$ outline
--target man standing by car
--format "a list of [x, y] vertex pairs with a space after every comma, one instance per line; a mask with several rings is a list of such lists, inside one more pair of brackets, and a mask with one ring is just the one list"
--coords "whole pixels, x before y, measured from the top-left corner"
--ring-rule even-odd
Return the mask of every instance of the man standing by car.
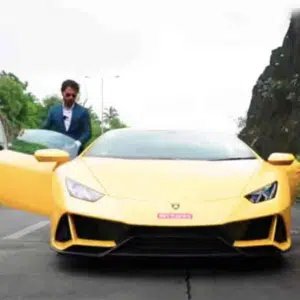
[[63, 98], [63, 103], [61, 104], [55, 105], [50, 108], [47, 119], [42, 127], [44, 129], [52, 130], [66, 135], [76, 140], [76, 142], [80, 148], [79, 153], [84, 149], [84, 145], [87, 143], [91, 136], [91, 125], [90, 116], [88, 110], [80, 104], [76, 103], [76, 99], [79, 93], [80, 89], [79, 84], [72, 80], [67, 80], [62, 83], [61, 91]]

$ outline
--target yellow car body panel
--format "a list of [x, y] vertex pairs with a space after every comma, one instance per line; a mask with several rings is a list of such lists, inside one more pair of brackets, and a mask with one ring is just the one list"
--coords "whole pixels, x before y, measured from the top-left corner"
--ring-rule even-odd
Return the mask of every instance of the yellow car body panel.
[[0, 180], [1, 184], [0, 191], [0, 204], [25, 211], [48, 216], [52, 213], [53, 209], [52, 184], [53, 171], [55, 167], [56, 163], [42, 163], [37, 161], [33, 155], [26, 154], [9, 150], [4, 150], [0, 152]]
[[[214, 161], [156, 160], [139, 160], [85, 157], [85, 153], [73, 160], [60, 165], [53, 162], [38, 161], [35, 156], [3, 149], [0, 153], [0, 203], [6, 206], [50, 217], [51, 224], [51, 245], [55, 250], [70, 253], [77, 253], [76, 247], [96, 249], [92, 254], [97, 255], [109, 253], [119, 245], [118, 238], [108, 238], [105, 229], [95, 225], [95, 234], [86, 231], [78, 225], [83, 220], [94, 222], [101, 221], [104, 226], [109, 226], [121, 228], [123, 226], [160, 229], [173, 228], [177, 230], [193, 228], [208, 228], [212, 226], [233, 226], [262, 218], [269, 218], [270, 224], [265, 236], [242, 239], [235, 238], [232, 246], [239, 249], [263, 246], [271, 246], [283, 252], [291, 248], [291, 208], [295, 201], [300, 178], [300, 164], [295, 160], [291, 165], [273, 165], [259, 158], [250, 160]], [[72, 197], [65, 186], [67, 177], [102, 194], [102, 198], [95, 202], [90, 202]], [[274, 199], [255, 204], [247, 199], [246, 195], [273, 182], [278, 181], [278, 190]], [[57, 237], [60, 226], [69, 226], [69, 237]], [[285, 238], [277, 238], [277, 225], [285, 229]], [[85, 256], [92, 253], [81, 250]]]

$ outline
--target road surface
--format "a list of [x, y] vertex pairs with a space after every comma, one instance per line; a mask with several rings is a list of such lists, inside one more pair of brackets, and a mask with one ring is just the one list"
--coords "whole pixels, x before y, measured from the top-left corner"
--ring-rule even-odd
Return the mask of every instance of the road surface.
[[98, 300], [183, 300], [188, 299], [221, 300], [228, 299], [235, 300], [239, 299], [246, 300], [276, 299], [300, 300], [300, 232], [300, 205], [294, 208], [294, 224], [293, 228], [294, 248], [282, 263], [243, 261], [235, 259], [209, 259], [194, 261], [176, 259], [172, 262], [168, 260], [137, 260], [119, 259], [105, 262], [101, 260], [85, 259], [73, 261], [62, 259], [49, 249], [49, 226], [47, 219], [17, 211], [0, 207], [0, 300], [36, 299], [41, 300], [51, 299]]

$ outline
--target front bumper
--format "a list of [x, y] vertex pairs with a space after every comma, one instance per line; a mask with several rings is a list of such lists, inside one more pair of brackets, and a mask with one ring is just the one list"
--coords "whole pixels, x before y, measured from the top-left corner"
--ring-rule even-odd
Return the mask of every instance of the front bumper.
[[55, 251], [70, 254], [101, 257], [109, 256], [182, 257], [229, 256], [244, 255], [257, 256], [268, 255], [288, 251], [291, 246], [291, 240], [289, 232], [290, 208], [281, 213], [249, 220], [229, 223], [223, 225], [203, 226], [138, 226], [73, 214], [63, 214], [52, 230], [52, 247]]

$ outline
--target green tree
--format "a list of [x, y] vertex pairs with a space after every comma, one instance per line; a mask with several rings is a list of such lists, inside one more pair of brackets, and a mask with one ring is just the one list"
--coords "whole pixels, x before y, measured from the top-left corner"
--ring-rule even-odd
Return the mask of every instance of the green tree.
[[28, 83], [26, 82], [22, 82], [18, 77], [11, 73], [7, 73], [3, 70], [0, 75], [0, 110], [6, 117], [11, 127], [17, 131], [21, 128], [35, 127], [39, 126], [42, 108], [41, 104], [36, 97], [27, 91]]
[[48, 111], [50, 107], [54, 106], [53, 105], [62, 103], [62, 99], [56, 95], [52, 95], [50, 96], [49, 96], [43, 99], [43, 106], [45, 107], [46, 111]]
[[[8, 131], [14, 135], [18, 133], [21, 128], [40, 128], [40, 127], [47, 117], [50, 107], [57, 103], [61, 103], [62, 99], [57, 95], [54, 94], [46, 97], [41, 101], [28, 91], [28, 82], [23, 82], [19, 77], [12, 73], [2, 71], [0, 74], [0, 114], [6, 121], [7, 126], [9, 127]], [[113, 129], [127, 127], [120, 119], [117, 110], [113, 107], [109, 107], [105, 112], [105, 131]], [[91, 105], [88, 109], [91, 117], [92, 135], [91, 142], [101, 135], [101, 121]], [[81, 100], [79, 99], [78, 103], [83, 104]]]
[[45, 97], [42, 101], [42, 109], [40, 112], [40, 118], [41, 120], [40, 127], [45, 120], [46, 120], [49, 110], [52, 106], [56, 104], [59, 104], [63, 101], [56, 95], [52, 95]]
[[118, 112], [114, 107], [110, 106], [111, 107], [106, 108], [104, 112], [104, 118], [103, 120], [105, 124], [110, 124], [110, 122], [114, 119], [119, 117], [119, 113]]
[[112, 129], [125, 128], [127, 127], [127, 125], [121, 121], [118, 117], [114, 117], [116, 118], [111, 119], [109, 123], [109, 129], [112, 130]]
[[114, 129], [123, 128], [127, 127], [127, 125], [120, 120], [119, 113], [115, 107], [109, 106], [111, 107], [106, 108], [104, 114], [105, 131], [106, 131]]
[[93, 109], [91, 105], [89, 108], [88, 108], [91, 120], [92, 134], [92, 136], [90, 142], [92, 142], [101, 135], [101, 122], [98, 116]]

